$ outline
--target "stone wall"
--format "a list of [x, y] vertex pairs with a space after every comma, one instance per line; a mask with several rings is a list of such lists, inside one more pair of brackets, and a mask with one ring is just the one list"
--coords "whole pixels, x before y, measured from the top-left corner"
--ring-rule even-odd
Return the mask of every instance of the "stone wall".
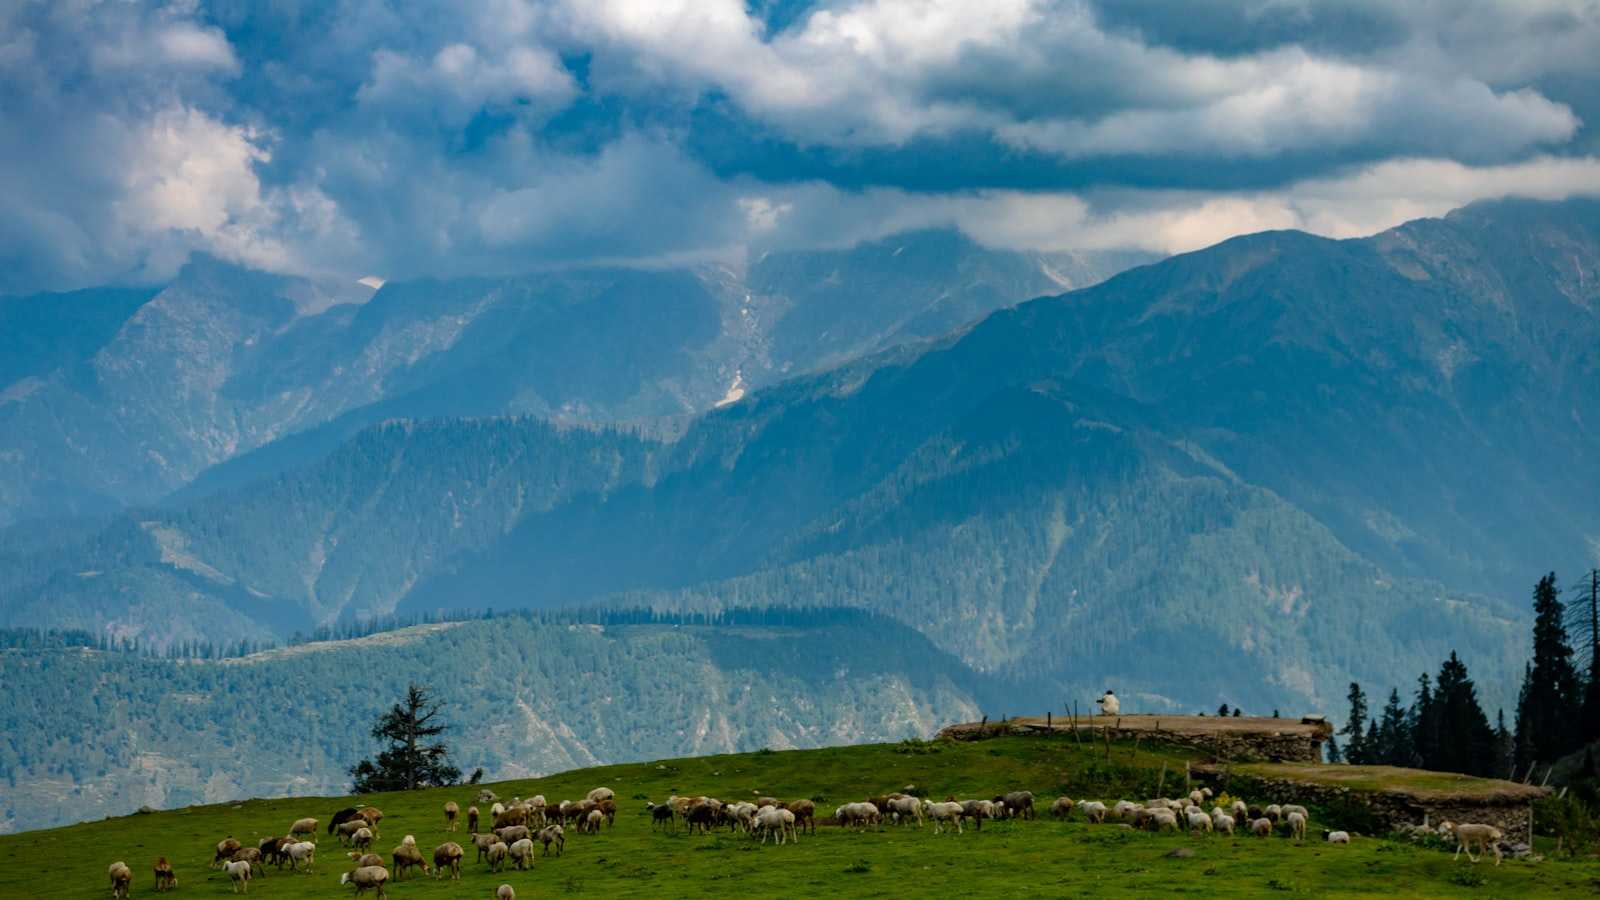
[[[1086, 740], [1102, 740], [1108, 732], [1112, 740], [1131, 740], [1138, 736], [1147, 741], [1157, 741], [1191, 750], [1206, 758], [1220, 761], [1318, 763], [1322, 762], [1322, 745], [1330, 729], [1325, 726], [1309, 726], [1295, 720], [1269, 720], [1258, 727], [1196, 728], [1183, 727], [1188, 717], [1169, 717], [1161, 719], [1142, 717], [1081, 721], [1077, 727]], [[1036, 719], [1018, 719], [1008, 721], [952, 725], [940, 731], [936, 738], [955, 740], [979, 740], [999, 736], [1030, 736], [1071, 735], [1073, 727], [1069, 721], [1057, 720], [1049, 724]]]
[[[1490, 824], [1501, 829], [1508, 840], [1531, 843], [1532, 813], [1528, 799], [1495, 797], [1438, 799], [1395, 791], [1375, 791], [1289, 780], [1235, 775], [1230, 778], [1225, 769], [1213, 765], [1193, 769], [1193, 777], [1219, 791], [1232, 782], [1234, 791], [1250, 798], [1277, 803], [1296, 803], [1307, 806], [1336, 807], [1348, 804], [1359, 805], [1388, 832], [1403, 824], [1430, 824], [1435, 826], [1444, 821]], [[1250, 783], [1247, 790], [1239, 792], [1239, 781]]]

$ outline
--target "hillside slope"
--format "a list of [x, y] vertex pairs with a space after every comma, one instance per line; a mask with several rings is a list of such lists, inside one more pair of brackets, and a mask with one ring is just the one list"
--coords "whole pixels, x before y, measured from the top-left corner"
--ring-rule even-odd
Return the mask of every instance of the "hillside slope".
[[[1349, 826], [1332, 811], [1313, 808], [1310, 839], [1157, 835], [1071, 820], [995, 821], [959, 834], [934, 834], [931, 827], [884, 827], [857, 832], [825, 822], [782, 848], [723, 830], [709, 835], [653, 830], [643, 808], [646, 798], [660, 801], [671, 794], [745, 798], [813, 799], [825, 816], [842, 803], [910, 786], [932, 797], [986, 798], [1007, 790], [1030, 789], [1045, 806], [1059, 793], [1107, 801], [1181, 789], [1184, 757], [1158, 747], [1113, 744], [1108, 760], [1100, 748], [1033, 739], [1000, 739], [966, 744], [886, 745], [686, 758], [572, 771], [551, 777], [489, 785], [501, 798], [543, 796], [552, 801], [580, 797], [594, 786], [612, 787], [620, 804], [616, 824], [597, 835], [569, 834], [563, 855], [536, 858], [531, 871], [490, 872], [468, 847], [459, 882], [422, 877], [388, 884], [389, 897], [490, 896], [497, 885], [509, 882], [522, 897], [561, 892], [617, 897], [700, 897], [709, 886], [782, 884], [787, 892], [899, 897], [909, 889], [977, 897], [1055, 896], [1146, 897], [1176, 890], [1198, 896], [1273, 897], [1286, 893], [1333, 897], [1581, 896], [1600, 872], [1596, 862], [1508, 862], [1500, 867], [1452, 861], [1449, 852], [1358, 834], [1347, 847], [1322, 843], [1317, 829]], [[112, 860], [125, 860], [134, 868], [136, 897], [148, 890], [150, 862], [159, 854], [173, 860], [182, 892], [224, 893], [227, 877], [205, 866], [217, 841], [229, 834], [250, 845], [302, 816], [328, 817], [356, 799], [332, 796], [193, 807], [0, 838], [0, 895], [76, 897], [105, 890], [105, 868]], [[385, 855], [407, 833], [427, 852], [447, 839], [467, 844], [466, 832], [445, 833], [441, 810], [446, 799], [469, 806], [478, 788], [461, 787], [358, 798], [385, 811], [378, 848]], [[249, 891], [287, 898], [337, 896], [339, 874], [350, 869], [336, 841], [321, 834], [313, 875], [271, 869]], [[38, 860], [54, 861], [42, 873]]]
[[[1021, 697], [936, 650], [916, 632], [860, 614], [793, 614], [747, 617], [720, 626], [563, 624], [514, 617], [419, 626], [354, 640], [301, 645], [235, 659], [174, 661], [87, 650], [0, 650], [0, 675], [13, 699], [0, 706], [0, 832], [134, 811], [253, 797], [337, 792], [348, 787], [347, 767], [374, 752], [369, 726], [414, 680], [426, 681], [446, 707], [456, 760], [465, 773], [482, 766], [491, 779], [526, 777], [576, 767], [668, 754], [693, 754], [928, 737], [942, 724]], [[854, 651], [862, 631], [877, 633], [876, 652], [864, 656]]]

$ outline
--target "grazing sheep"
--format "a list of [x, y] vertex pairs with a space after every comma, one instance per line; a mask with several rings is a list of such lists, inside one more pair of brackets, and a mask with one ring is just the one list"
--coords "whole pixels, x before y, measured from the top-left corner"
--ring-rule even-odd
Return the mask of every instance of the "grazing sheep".
[[502, 803], [494, 802], [490, 809], [490, 813], [491, 821], [498, 820], [500, 816], [504, 813], [506, 807]]
[[392, 856], [395, 872], [396, 880], [404, 880], [409, 869], [418, 867], [424, 875], [428, 874], [429, 868], [425, 859], [414, 841], [404, 842], [393, 849]]
[[597, 787], [586, 794], [586, 799], [595, 802], [614, 799], [615, 795], [612, 789], [604, 787]]
[[457, 828], [460, 809], [458, 805], [455, 801], [447, 801], [444, 805], [443, 809], [446, 822], [446, 826], [445, 830], [448, 832], [454, 832]]
[[470, 806], [467, 811], [467, 825], [469, 832], [474, 832], [478, 831], [480, 814], [477, 806]]
[[211, 868], [221, 868], [242, 845], [230, 835], [216, 845], [214, 857], [211, 863]]
[[1053, 818], [1062, 820], [1069, 819], [1072, 811], [1074, 808], [1074, 803], [1070, 797], [1064, 795], [1057, 798], [1052, 804], [1050, 808], [1050, 813]]
[[[1458, 860], [1461, 852], [1465, 850], [1471, 863], [1479, 862], [1481, 855], [1487, 851], [1493, 851], [1496, 866], [1501, 864], [1503, 857], [1499, 844], [1503, 837], [1503, 831], [1491, 825], [1462, 823], [1454, 825], [1451, 831], [1458, 845], [1453, 860]], [[1474, 847], [1478, 849], [1480, 856], [1475, 857], [1472, 852]]]
[[870, 802], [847, 803], [835, 811], [835, 819], [842, 826], [853, 826], [858, 830], [868, 826], [875, 825], [881, 821], [881, 814], [878, 807]]
[[885, 811], [896, 819], [897, 824], [903, 824], [908, 819], [912, 819], [920, 829], [924, 823], [921, 805], [917, 798], [901, 795], [886, 799]]
[[108, 868], [108, 875], [114, 898], [127, 898], [131, 892], [132, 871], [123, 861], [118, 861], [111, 864]]
[[1079, 808], [1084, 814], [1087, 823], [1100, 824], [1104, 822], [1107, 812], [1106, 806], [1098, 801], [1079, 801]]
[[1333, 831], [1325, 832], [1324, 836], [1327, 842], [1333, 844], [1350, 844], [1350, 836], [1348, 832], [1342, 831]]
[[964, 811], [962, 804], [955, 802], [946, 802], [936, 803], [924, 800], [922, 812], [924, 817], [932, 819], [935, 834], [942, 833], [948, 823], [954, 822], [959, 835], [963, 833], [962, 822]]
[[339, 840], [343, 844], [348, 845], [357, 831], [364, 829], [370, 831], [369, 823], [364, 819], [358, 816], [339, 824], [335, 830]]
[[776, 833], [776, 843], [781, 846], [793, 831], [793, 814], [777, 806], [761, 806], [754, 816], [752, 837], [755, 829], [762, 832], [762, 843], [765, 844], [769, 836]]
[[534, 859], [534, 842], [529, 838], [522, 838], [510, 845], [508, 849], [510, 859], [514, 867], [519, 870], [524, 870], [533, 865]]
[[670, 804], [658, 804], [647, 802], [646, 809], [650, 814], [652, 822], [652, 831], [658, 827], [676, 833], [676, 815]]
[[560, 824], [550, 824], [539, 830], [535, 836], [543, 845], [543, 855], [549, 855], [550, 845], [555, 844], [558, 857], [564, 852], [564, 829]]
[[502, 810], [494, 819], [494, 828], [498, 829], [513, 826], [526, 825], [529, 817], [529, 812], [527, 808], [519, 803]]
[[1290, 831], [1291, 837], [1298, 841], [1303, 841], [1305, 837], [1307, 821], [1304, 815], [1297, 811], [1289, 813], [1284, 819]]
[[1228, 815], [1225, 813], [1220, 813], [1212, 817], [1213, 826], [1215, 831], [1220, 834], [1233, 835], [1236, 821], [1233, 816]]
[[1148, 822], [1150, 830], [1157, 832], [1164, 830], [1178, 831], [1178, 815], [1170, 808], [1162, 808], [1150, 811]]
[[435, 850], [433, 855], [435, 878], [441, 878], [446, 871], [450, 872], [452, 880], [460, 880], [460, 867], [464, 852], [462, 847], [454, 842], [447, 842], [438, 846]]
[[493, 833], [477, 834], [479, 833], [469, 833], [469, 840], [476, 847], [477, 853], [475, 862], [479, 862], [483, 861], [487, 858], [488, 850], [498, 839]]
[[502, 884], [496, 889], [495, 900], [515, 900], [515, 892], [513, 887], [509, 884]]
[[360, 811], [359, 807], [346, 807], [336, 812], [330, 820], [327, 831], [328, 835], [334, 835], [336, 827], [358, 816]]
[[963, 819], [972, 819], [973, 828], [981, 831], [983, 819], [994, 819], [998, 815], [995, 802], [988, 800], [968, 800], [961, 802]]
[[1266, 806], [1263, 816], [1271, 820], [1276, 824], [1282, 820], [1283, 815], [1281, 807], [1276, 804]]
[[795, 816], [797, 831], [809, 829], [809, 833], [815, 834], [815, 802], [809, 799], [800, 799], [788, 803], [783, 806]]
[[512, 826], [496, 829], [493, 833], [503, 842], [509, 844], [531, 835], [531, 829], [523, 825]]
[[270, 862], [276, 864], [279, 869], [288, 860], [286, 849], [289, 844], [294, 843], [292, 837], [265, 837], [257, 844], [264, 863]]
[[309, 841], [292, 842], [284, 848], [289, 858], [291, 871], [295, 870], [303, 863], [305, 872], [310, 872], [313, 865], [316, 845]]
[[487, 852], [487, 859], [491, 872], [496, 873], [500, 871], [509, 855], [509, 847], [502, 841], [495, 841], [489, 848]]
[[1260, 837], [1269, 837], [1273, 829], [1273, 823], [1269, 818], [1261, 817], [1250, 822], [1250, 828], [1253, 835]]
[[1247, 805], [1242, 801], [1235, 800], [1231, 806], [1229, 813], [1238, 821], [1247, 821], [1249, 817], [1249, 813]]
[[1100, 715], [1115, 716], [1120, 714], [1120, 703], [1118, 699], [1109, 688], [1103, 694], [1096, 702], [1100, 709]]
[[156, 892], [163, 892], [177, 887], [177, 880], [174, 869], [165, 856], [157, 858], [154, 864], [155, 888]]
[[1207, 796], [1199, 789], [1195, 789], [1190, 792], [1188, 799], [1193, 805], [1198, 806], [1202, 805]]
[[602, 827], [606, 820], [605, 813], [598, 809], [592, 809], [587, 814], [580, 826], [580, 830], [586, 831], [591, 834], [599, 834]]
[[225, 863], [223, 868], [230, 879], [234, 893], [248, 893], [248, 884], [251, 877], [251, 864], [247, 861], [230, 861]]
[[357, 829], [351, 837], [351, 846], [358, 851], [364, 851], [370, 849], [375, 835], [369, 827], [362, 827]]
[[359, 868], [351, 872], [341, 874], [340, 884], [354, 884], [356, 888], [356, 896], [360, 896], [369, 890], [375, 889], [378, 900], [385, 897], [384, 886], [389, 877], [388, 871], [380, 865]]
[[264, 876], [264, 870], [261, 864], [261, 854], [259, 848], [245, 847], [235, 852], [229, 861], [244, 861], [250, 863], [254, 874], [258, 872]]
[[1308, 823], [1310, 818], [1308, 810], [1304, 806], [1296, 805], [1282, 805], [1280, 808], [1281, 815], [1285, 817], [1294, 812], [1297, 812], [1305, 818]]
[[383, 858], [377, 854], [369, 852], [364, 853], [358, 852], [352, 852], [347, 855], [355, 862], [355, 867], [358, 868], [373, 865], [383, 865]]
[[708, 832], [717, 820], [719, 808], [707, 803], [702, 803], [697, 805], [689, 807], [685, 816], [690, 833], [693, 834], [697, 828], [703, 832]]
[[993, 798], [994, 802], [1003, 804], [1008, 817], [1027, 819], [1032, 819], [1036, 817], [1034, 806], [1034, 795], [1029, 791], [1024, 790], [1009, 792], [1001, 796]]

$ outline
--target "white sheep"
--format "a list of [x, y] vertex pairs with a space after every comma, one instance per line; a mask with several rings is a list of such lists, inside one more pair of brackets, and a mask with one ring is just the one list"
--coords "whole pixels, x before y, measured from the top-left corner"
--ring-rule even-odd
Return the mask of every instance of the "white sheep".
[[1120, 703], [1118, 699], [1109, 688], [1103, 694], [1096, 702], [1100, 709], [1100, 714], [1108, 716], [1115, 716], [1120, 714]]
[[1290, 830], [1291, 836], [1296, 840], [1303, 841], [1305, 837], [1307, 821], [1306, 816], [1297, 811], [1289, 814], [1284, 818]]
[[1253, 835], [1260, 837], [1269, 837], [1273, 829], [1273, 824], [1271, 820], [1265, 817], [1261, 817], [1250, 822], [1250, 828]]
[[1126, 800], [1119, 800], [1110, 810], [1111, 815], [1125, 822], [1131, 822], [1143, 807], [1139, 804]]
[[346, 872], [341, 875], [340, 884], [353, 884], [356, 888], [356, 896], [360, 896], [368, 890], [376, 890], [378, 900], [382, 900], [385, 896], [384, 887], [389, 877], [388, 870], [381, 866], [363, 866], [351, 872]]
[[922, 805], [922, 813], [924, 817], [933, 820], [935, 834], [942, 833], [946, 824], [953, 821], [959, 834], [964, 833], [961, 822], [964, 811], [962, 804], [951, 801], [936, 803], [925, 800]]
[[1084, 814], [1086, 821], [1096, 824], [1104, 823], [1107, 812], [1106, 805], [1098, 801], [1079, 801], [1079, 808]]
[[248, 883], [251, 877], [251, 863], [246, 860], [224, 862], [223, 869], [231, 880], [234, 893], [248, 893]]
[[517, 870], [524, 870], [534, 864], [534, 842], [529, 838], [522, 838], [511, 844], [508, 849], [510, 859]]
[[586, 795], [586, 799], [596, 802], [609, 799], [614, 799], [615, 795], [612, 789], [605, 787], [599, 787], [592, 790]]
[[1326, 833], [1326, 841], [1331, 844], [1350, 844], [1350, 836], [1348, 832], [1340, 830]]
[[487, 859], [491, 872], [499, 872], [503, 867], [509, 855], [509, 847], [502, 841], [495, 841], [487, 850]]
[[309, 841], [292, 842], [284, 849], [290, 861], [290, 867], [292, 871], [296, 869], [303, 863], [305, 872], [310, 872], [314, 862], [314, 856], [316, 848], [316, 844]]
[[355, 830], [351, 837], [351, 845], [354, 850], [359, 851], [364, 851], [370, 849], [374, 839], [374, 835], [372, 831], [369, 827], [363, 827]]
[[869, 802], [846, 803], [835, 811], [835, 818], [841, 826], [853, 826], [858, 830], [877, 823], [881, 820], [881, 814], [877, 806]]
[[509, 884], [502, 884], [496, 889], [495, 900], [515, 900], [516, 895], [513, 887]]
[[1203, 804], [1207, 796], [1199, 789], [1195, 789], [1190, 792], [1188, 799], [1192, 805], [1199, 806]]
[[[1484, 851], [1492, 851], [1495, 857], [1495, 866], [1501, 865], [1503, 857], [1499, 844], [1503, 837], [1503, 831], [1491, 825], [1462, 823], [1453, 825], [1451, 831], [1457, 842], [1457, 848], [1453, 860], [1458, 860], [1461, 853], [1465, 849], [1470, 862], [1477, 863]], [[1475, 857], [1472, 852], [1474, 846], [1479, 850], [1480, 857]]]
[[1212, 832], [1214, 827], [1212, 818], [1203, 812], [1191, 808], [1186, 814], [1186, 819], [1188, 827], [1191, 832]]
[[564, 852], [564, 830], [562, 825], [553, 823], [540, 829], [535, 836], [543, 845], [543, 855], [548, 855], [552, 844], [556, 846], [558, 857]]
[[895, 796], [886, 800], [886, 812], [894, 816], [897, 823], [903, 823], [906, 818], [914, 819], [918, 828], [923, 827], [924, 821], [921, 806], [917, 798], [909, 796]]
[[1229, 813], [1238, 821], [1248, 821], [1248, 806], [1243, 800], [1235, 800], [1232, 804]]
[[1218, 808], [1211, 815], [1214, 831], [1232, 836], [1236, 822], [1235, 818]]
[[118, 861], [111, 864], [108, 869], [108, 875], [114, 897], [119, 898], [127, 898], [131, 891], [131, 883], [133, 876], [131, 868], [123, 861]]
[[792, 813], [788, 818], [790, 824], [786, 824], [784, 815], [787, 811], [775, 806], [763, 806], [755, 813], [752, 828], [752, 836], [755, 830], [763, 832], [761, 841], [764, 845], [770, 835], [776, 833], [776, 842], [779, 846], [785, 843], [788, 831], [792, 828]]

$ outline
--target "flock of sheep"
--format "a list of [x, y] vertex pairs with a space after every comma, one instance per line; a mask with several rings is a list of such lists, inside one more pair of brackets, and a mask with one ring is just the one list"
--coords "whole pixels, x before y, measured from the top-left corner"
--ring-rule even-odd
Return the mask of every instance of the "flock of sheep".
[[[1049, 805], [1049, 815], [1062, 820], [1080, 816], [1090, 824], [1118, 823], [1123, 827], [1142, 830], [1231, 835], [1241, 831], [1264, 838], [1281, 831], [1289, 838], [1304, 841], [1311, 816], [1305, 807], [1292, 804], [1257, 806], [1238, 800], [1204, 809], [1213, 792], [1205, 787], [1182, 797], [1106, 803], [1060, 796]], [[483, 814], [475, 804], [465, 814], [469, 843], [476, 851], [476, 859], [496, 874], [509, 865], [523, 871], [533, 865], [536, 846], [542, 845], [542, 855], [563, 854], [567, 826], [594, 835], [614, 824], [617, 809], [613, 790], [601, 786], [581, 800], [549, 804], [542, 795], [488, 808], [488, 830], [479, 832]], [[840, 805], [833, 812], [834, 823], [846, 829], [931, 824], [934, 832], [980, 830], [985, 820], [1037, 818], [1033, 793], [1021, 789], [987, 799], [934, 801], [898, 792]], [[645, 803], [654, 828], [677, 830], [680, 822], [692, 833], [725, 828], [780, 845], [816, 831], [816, 807], [811, 799], [783, 803], [771, 797], [729, 803], [707, 796], [672, 797], [662, 804]], [[227, 873], [235, 893], [247, 893], [250, 880], [268, 864], [310, 873], [316, 859], [318, 818], [298, 818], [283, 837], [269, 837], [248, 848], [230, 836], [217, 843], [211, 865]], [[380, 899], [391, 876], [384, 859], [372, 850], [383, 813], [373, 806], [340, 809], [327, 826], [327, 833], [338, 838], [355, 864], [339, 881], [354, 886], [357, 897], [373, 890]], [[460, 843], [448, 840], [432, 850], [432, 865], [409, 834], [390, 853], [395, 878], [402, 881], [411, 870], [459, 881], [465, 851]], [[1493, 852], [1498, 866], [1502, 833], [1493, 826], [1445, 823], [1436, 831], [1478, 862], [1472, 851]], [[113, 862], [108, 872], [114, 897], [129, 897], [134, 873], [124, 861]], [[160, 893], [178, 886], [171, 862], [161, 856], [154, 864], [155, 890]], [[460, 829], [461, 808], [453, 801], [443, 805], [446, 832]], [[1346, 831], [1324, 831], [1323, 838], [1332, 844], [1348, 844], [1352, 837]], [[515, 900], [515, 890], [506, 883], [496, 889], [496, 900]], [[491, 791], [480, 793], [479, 803], [495, 801]]]

